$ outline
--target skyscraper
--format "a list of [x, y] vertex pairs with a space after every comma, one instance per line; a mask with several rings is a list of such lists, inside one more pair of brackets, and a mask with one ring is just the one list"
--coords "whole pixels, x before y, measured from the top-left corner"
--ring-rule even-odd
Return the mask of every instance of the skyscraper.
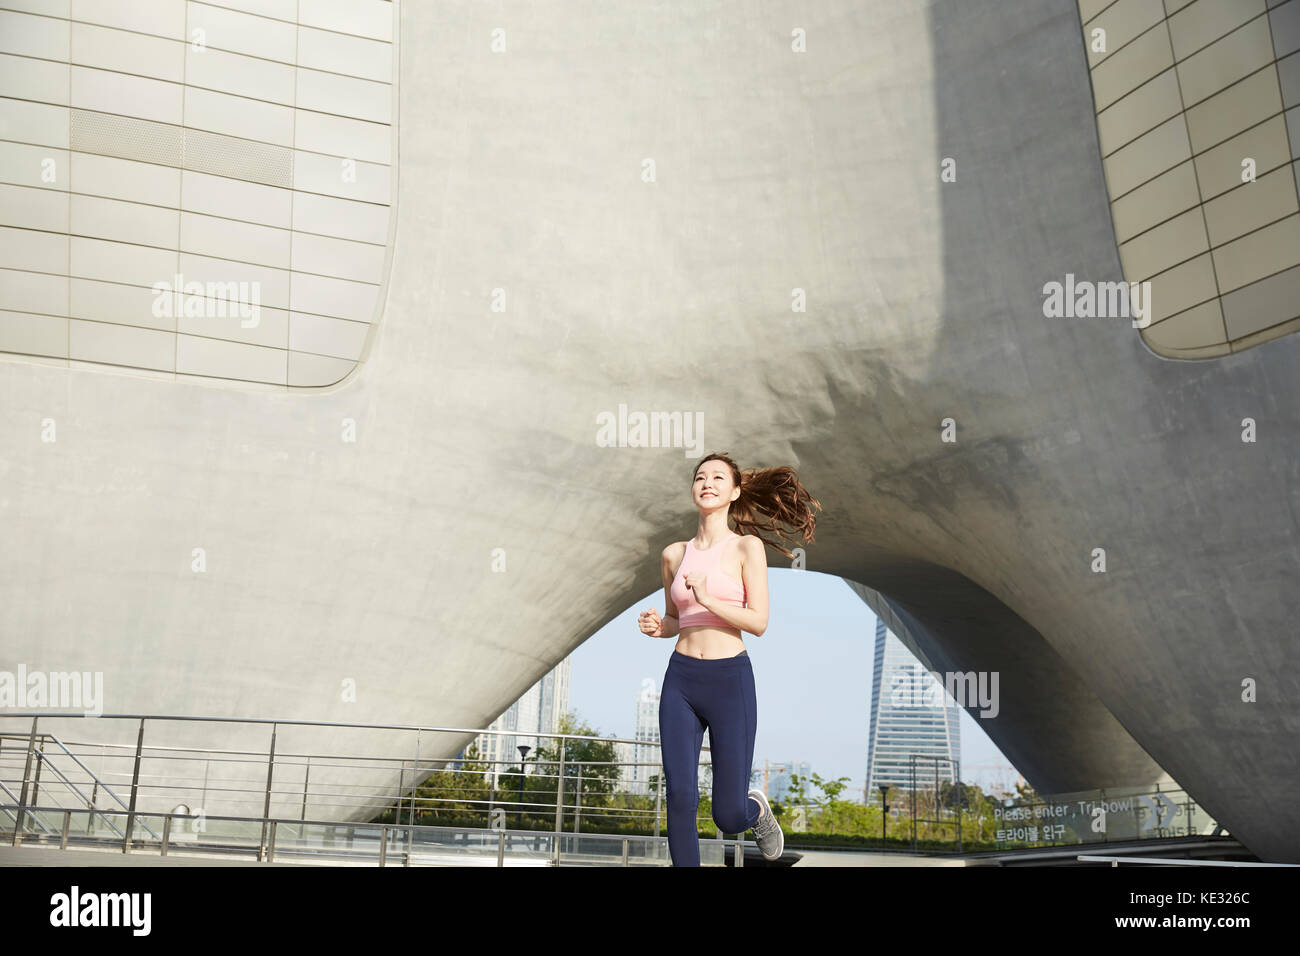
[[637, 765], [622, 768], [623, 774], [622, 779], [628, 792], [642, 794], [650, 792], [649, 783], [650, 776], [662, 773], [659, 744], [660, 737], [658, 713], [661, 693], [652, 686], [644, 686], [636, 693], [636, 716], [634, 737], [639, 743], [627, 746], [628, 760]]
[[[943, 687], [878, 618], [876, 632], [867, 765], [867, 801], [874, 799], [881, 784], [907, 789], [911, 787], [911, 755], [945, 757], [951, 762], [939, 764], [939, 779], [954, 782], [960, 751], [959, 716], [957, 707], [945, 693]], [[918, 786], [935, 779], [933, 764], [926, 762], [924, 772], [918, 767]]]
[[500, 761], [491, 764], [494, 774], [498, 774], [508, 766], [517, 764], [519, 756], [517, 748], [520, 744], [528, 745], [534, 752], [539, 745], [552, 746], [555, 741], [543, 735], [555, 732], [561, 717], [569, 708], [570, 657], [566, 657], [491, 723], [487, 729], [495, 731], [517, 731], [515, 735], [482, 733], [474, 740], [484, 761]]

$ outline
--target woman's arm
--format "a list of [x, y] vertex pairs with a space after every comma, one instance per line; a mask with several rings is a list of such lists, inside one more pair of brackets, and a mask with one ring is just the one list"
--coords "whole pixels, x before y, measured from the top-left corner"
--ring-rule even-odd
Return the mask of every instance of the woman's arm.
[[678, 636], [680, 632], [680, 627], [677, 608], [671, 597], [671, 587], [675, 572], [673, 565], [673, 554], [677, 544], [673, 544], [664, 549], [661, 556], [661, 576], [664, 589], [665, 601], [665, 612], [662, 622], [662, 630], [661, 637], [670, 638]]
[[742, 576], [748, 606], [744, 608], [716, 600], [712, 595], [695, 592], [696, 600], [709, 611], [739, 629], [761, 636], [767, 628], [769, 615], [767, 573], [767, 568], [764, 543], [757, 536], [745, 535], [741, 540]]

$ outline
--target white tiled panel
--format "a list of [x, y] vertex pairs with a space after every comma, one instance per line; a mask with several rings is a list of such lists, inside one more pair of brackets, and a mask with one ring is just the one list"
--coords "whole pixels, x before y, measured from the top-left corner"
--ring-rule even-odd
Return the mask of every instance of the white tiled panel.
[[242, 222], [232, 219], [186, 212], [181, 214], [180, 250], [225, 259], [250, 261], [285, 269], [290, 267], [291, 234], [288, 230]]
[[163, 123], [181, 125], [183, 89], [180, 84], [140, 77], [112, 71], [87, 68], [75, 65], [71, 69], [71, 105], [77, 108], [128, 115]]
[[385, 246], [296, 232], [293, 236], [292, 261], [293, 267], [296, 271], [372, 283], [381, 283], [385, 256]]
[[123, 282], [152, 288], [155, 282], [169, 279], [177, 270], [177, 251], [75, 236], [71, 237], [69, 274], [73, 276]]
[[[1293, 163], [1300, 140], [1288, 126], [1286, 113], [1300, 96], [1300, 62], [1292, 51], [1300, 46], [1300, 0], [1077, 0], [1097, 115], [1098, 136], [1122, 271], [1127, 282], [1151, 280], [1154, 322], [1140, 333], [1147, 345], [1169, 359], [1204, 359], [1227, 355], [1297, 331], [1300, 319], [1300, 195]], [[1106, 28], [1109, 44], [1105, 53], [1090, 49], [1093, 28]]]
[[293, 210], [293, 229], [300, 231], [381, 244], [386, 242], [389, 216], [387, 205], [362, 202], [303, 192], [296, 195]]
[[69, 67], [64, 63], [58, 63], [10, 54], [0, 54], [0, 89], [9, 97], [67, 106], [69, 102]]
[[177, 39], [185, 39], [186, 0], [72, 0], [70, 12], [72, 19]]
[[353, 318], [359, 321], [370, 321], [377, 299], [378, 286], [333, 278], [295, 273], [294, 277], [291, 310], [307, 312], [344, 318]]
[[71, 195], [71, 220], [69, 228], [73, 235], [106, 239], [170, 250], [175, 248], [179, 217], [177, 210], [159, 206], [149, 206], [127, 201], [75, 194]]
[[384, 0], [299, 0], [298, 19], [300, 24], [392, 42], [393, 13], [392, 4]]
[[[294, 198], [293, 193], [284, 189], [185, 170], [181, 190], [181, 209], [211, 215], [222, 215], [238, 220], [288, 228], [292, 225]], [[300, 196], [296, 201], [301, 205], [305, 198]]]
[[[0, 0], [0, 349], [40, 362], [208, 383], [256, 383], [268, 388], [323, 387], [341, 381], [364, 357], [384, 285], [392, 218], [396, 2], [370, 0]], [[259, 320], [248, 326], [240, 315], [221, 315], [207, 283], [254, 282]], [[177, 279], [202, 285], [201, 294], [169, 288]]]
[[104, 322], [173, 331], [177, 328], [174, 300], [171, 314], [154, 315], [154, 303], [160, 298], [151, 288], [109, 281], [74, 278], [69, 283], [69, 314], [73, 317]]
[[61, 315], [67, 315], [67, 307], [69, 280], [67, 276], [34, 273], [20, 270], [0, 268], [0, 310]]
[[300, 27], [298, 35], [298, 65], [382, 82], [391, 82], [393, 70], [393, 51], [389, 44], [342, 34]]
[[84, 66], [135, 74], [179, 84], [184, 81], [184, 43], [178, 40], [140, 34], [122, 30], [73, 22], [71, 29], [72, 63]]
[[185, 90], [184, 106], [186, 126], [288, 147], [292, 146], [295, 110], [290, 107], [249, 99], [245, 97], [187, 86]]
[[24, 186], [13, 186], [0, 184], [0, 224], [52, 231], [61, 231], [66, 229], [68, 222], [69, 199], [68, 194]]
[[70, 172], [71, 189], [74, 193], [133, 201], [137, 203], [164, 206], [175, 206], [180, 196], [181, 170], [173, 167], [81, 152], [72, 153]]
[[57, 274], [66, 272], [68, 250], [68, 236], [63, 234], [0, 226], [0, 260], [6, 268], [26, 271]]
[[0, 97], [0, 128], [10, 140], [44, 146], [52, 146], [66, 149], [68, 145], [68, 107], [27, 102], [22, 100]]
[[202, 3], [191, 3], [186, 33], [193, 43], [197, 29], [203, 31], [203, 43], [210, 49], [218, 49], [288, 64], [294, 64], [297, 28], [293, 23], [226, 9]]
[[69, 43], [69, 22], [25, 13], [0, 10], [0, 52], [67, 62]]

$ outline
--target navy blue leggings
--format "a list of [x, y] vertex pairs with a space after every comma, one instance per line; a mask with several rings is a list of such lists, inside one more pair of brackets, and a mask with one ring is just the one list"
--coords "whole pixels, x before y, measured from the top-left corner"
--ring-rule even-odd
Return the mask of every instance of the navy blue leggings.
[[723, 834], [744, 833], [761, 818], [761, 806], [748, 795], [756, 728], [756, 695], [752, 665], [746, 652], [734, 657], [709, 660], [691, 657], [673, 650], [663, 681], [659, 708], [660, 736], [666, 785], [668, 843], [673, 866], [700, 866], [697, 824], [699, 760], [705, 728], [709, 730], [713, 779], [712, 806], [714, 822]]

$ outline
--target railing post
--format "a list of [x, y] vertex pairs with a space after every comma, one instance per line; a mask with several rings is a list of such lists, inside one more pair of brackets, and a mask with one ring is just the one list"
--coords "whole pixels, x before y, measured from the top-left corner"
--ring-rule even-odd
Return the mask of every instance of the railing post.
[[626, 868], [629, 864], [629, 844], [630, 842], [628, 838], [623, 838], [622, 843], [622, 865]]
[[[413, 783], [410, 806], [408, 812], [408, 827], [414, 827], [414, 815], [417, 790], [420, 783], [420, 758], [421, 730], [417, 728], [417, 738], [414, 764]], [[408, 853], [411, 844], [412, 836], [408, 830]]]
[[34, 757], [37, 731], [38, 717], [33, 717], [19, 801], [19, 808], [15, 824], [12, 846], [20, 846], [25, 823], [26, 807], [28, 802], [29, 782], [31, 775], [31, 767]]
[[584, 783], [583, 770], [583, 763], [577, 764], [578, 770], [578, 778], [576, 796], [575, 818], [574, 829], [575, 834], [580, 833], [580, 827], [582, 803], [583, 781]]
[[733, 865], [736, 867], [743, 867], [743, 861], [744, 857], [743, 848], [743, 833], [736, 841], [733, 852]]
[[407, 867], [411, 866], [414, 847], [414, 816], [418, 787], [422, 781], [420, 775], [420, 749], [422, 729], [417, 729], [417, 734], [411, 799], [408, 812], [408, 823], [406, 833], [406, 843], [403, 858], [403, 866]]
[[955, 774], [957, 799], [957, 832], [958, 854], [962, 853], [962, 811], [964, 792], [964, 788], [960, 778], [960, 761], [956, 761], [956, 770]]
[[498, 867], [504, 867], [505, 838], [506, 834], [504, 830], [499, 831], [498, 854]]
[[660, 772], [656, 777], [656, 793], [655, 816], [655, 837], [659, 838], [661, 834], [661, 820], [662, 796], [664, 777], [664, 773], [661, 765]]
[[381, 829], [378, 866], [382, 868], [386, 865], [388, 830], [388, 825], [381, 825]]
[[40, 785], [43, 763], [45, 762], [44, 749], [44, 745], [45, 741], [43, 739], [39, 742], [38, 749], [35, 753], [35, 771], [33, 781], [33, 788], [31, 796], [31, 805], [35, 806], [39, 806], [39, 797]]
[[567, 741], [562, 738], [560, 744], [560, 757], [557, 790], [557, 799], [555, 819], [555, 832], [553, 854], [553, 864], [559, 866], [560, 849], [563, 829], [563, 804], [565, 773], [565, 749]]
[[310, 772], [310, 763], [311, 755], [307, 755], [307, 760], [304, 779], [303, 798], [301, 816], [301, 820], [305, 821], [307, 812], [308, 794], [308, 787]]
[[259, 843], [258, 860], [261, 861], [265, 860], [265, 851], [267, 842], [268, 824], [275, 752], [277, 725], [273, 723], [273, 728], [268, 759], [267, 778], [262, 826]]
[[917, 827], [916, 755], [912, 754], [910, 759], [909, 780], [911, 788], [912, 846], [912, 853], [918, 852]]
[[136, 751], [134, 761], [130, 800], [128, 809], [127, 824], [123, 840], [123, 854], [129, 853], [137, 804], [139, 779], [142, 755], [143, 736], [146, 719], [142, 718], [139, 725]]
[[277, 835], [277, 820], [270, 820], [269, 837], [267, 849], [266, 862], [270, 863], [273, 862]]
[[168, 855], [168, 849], [172, 820], [171, 814], [164, 818], [161, 849], [159, 854], [164, 857]]
[[72, 810], [64, 810], [64, 819], [60, 843], [60, 850], [66, 850], [69, 835], [71, 814]]
[[396, 804], [393, 814], [393, 821], [400, 824], [402, 816], [402, 812], [404, 804], [404, 797], [405, 761], [402, 759], [399, 769], [399, 780]]

